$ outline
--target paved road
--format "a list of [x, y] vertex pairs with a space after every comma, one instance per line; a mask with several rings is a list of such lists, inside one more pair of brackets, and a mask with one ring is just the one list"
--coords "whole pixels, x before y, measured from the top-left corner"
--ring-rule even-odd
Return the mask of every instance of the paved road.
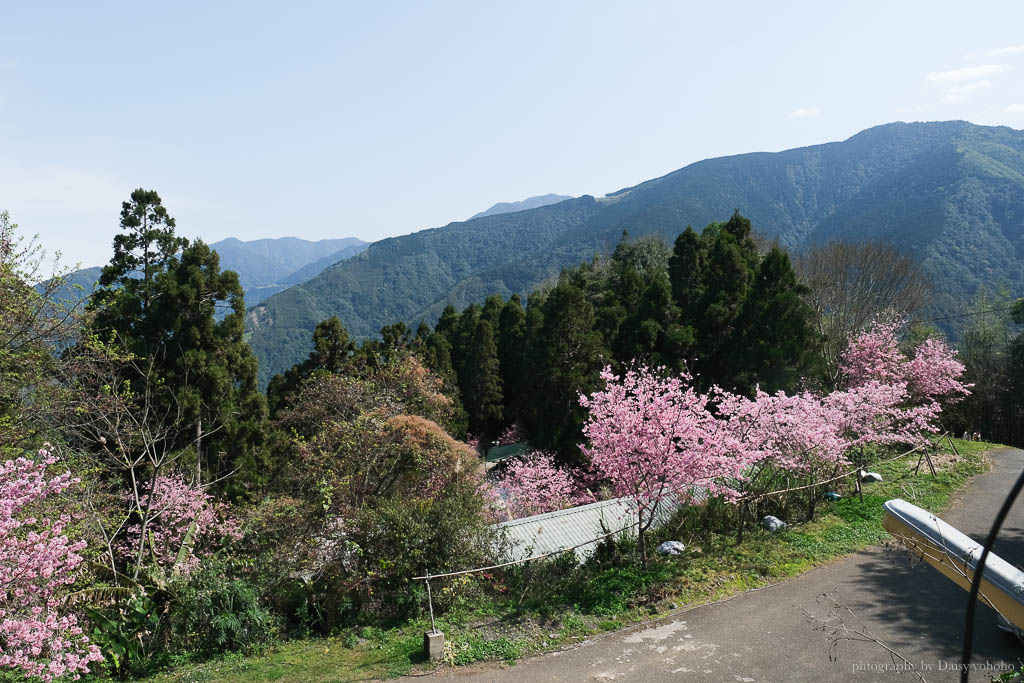
[[[531, 658], [510, 666], [489, 665], [460, 669], [431, 677], [452, 679], [461, 683], [541, 681], [701, 681], [735, 683], [810, 681], [918, 681], [915, 673], [894, 671], [889, 655], [877, 645], [860, 642], [838, 642], [834, 662], [830, 661], [828, 637], [809, 622], [804, 612], [826, 617], [829, 608], [817, 598], [823, 593], [837, 590], [845, 603], [879, 639], [914, 662], [928, 681], [958, 681], [958, 672], [950, 669], [959, 662], [966, 593], [926, 565], [911, 566], [905, 555], [875, 547], [771, 588], [741, 594], [727, 602], [696, 608], [656, 622], [586, 642], [575, 649]], [[976, 478], [944, 520], [981, 541], [1000, 505], [1024, 465], [1024, 451], [1009, 449], [992, 453], [992, 471]], [[995, 627], [995, 612], [984, 606], [978, 611], [974, 663], [1003, 667], [1024, 661], [1024, 647]], [[1005, 525], [995, 551], [1012, 562], [1024, 562], [1024, 501], [1019, 501]], [[971, 681], [989, 681], [992, 674], [980, 669], [971, 675]]]

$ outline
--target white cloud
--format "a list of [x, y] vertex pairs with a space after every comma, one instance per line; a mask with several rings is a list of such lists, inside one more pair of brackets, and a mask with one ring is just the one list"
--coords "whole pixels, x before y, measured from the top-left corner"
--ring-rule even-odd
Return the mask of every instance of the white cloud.
[[932, 72], [926, 75], [926, 81], [933, 83], [958, 83], [966, 81], [972, 81], [1010, 70], [1009, 66], [1001, 64], [989, 64], [938, 72]]
[[1002, 113], [1024, 113], [1024, 103], [1015, 103], [1007, 106], [1002, 109]]
[[988, 88], [992, 86], [992, 82], [988, 80], [981, 80], [952, 86], [941, 100], [944, 103], [950, 103], [963, 102], [969, 98], [970, 93], [982, 89]]
[[801, 107], [794, 110], [789, 113], [786, 118], [791, 119], [813, 118], [819, 116], [821, 113], [821, 107], [817, 105], [814, 105], [809, 107]]
[[986, 56], [1000, 56], [1024, 53], [1024, 44], [1020, 45], [1008, 46], [996, 49], [993, 49], [986, 52]]

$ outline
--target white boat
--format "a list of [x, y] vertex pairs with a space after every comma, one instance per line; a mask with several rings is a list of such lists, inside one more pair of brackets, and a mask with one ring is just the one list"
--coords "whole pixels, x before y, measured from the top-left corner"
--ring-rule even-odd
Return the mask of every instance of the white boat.
[[[886, 529], [913, 553], [938, 570], [964, 589], [969, 592], [977, 563], [983, 549], [981, 545], [933, 514], [901, 499], [892, 499], [884, 504], [885, 514], [883, 524]], [[978, 598], [993, 608], [1014, 627], [1014, 632], [1019, 635], [1024, 629], [1024, 573], [992, 552], [987, 557]]]

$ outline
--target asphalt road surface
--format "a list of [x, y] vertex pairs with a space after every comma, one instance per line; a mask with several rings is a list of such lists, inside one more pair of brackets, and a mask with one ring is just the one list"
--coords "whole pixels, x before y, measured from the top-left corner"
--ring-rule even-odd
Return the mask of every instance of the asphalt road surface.
[[[514, 665], [488, 664], [439, 672], [430, 679], [451, 679], [461, 683], [559, 681], [706, 681], [733, 683], [812, 681], [921, 681], [958, 681], [966, 592], [925, 564], [912, 564], [905, 554], [881, 547], [873, 548], [769, 588], [744, 593], [723, 602], [679, 612], [667, 618], [587, 641], [573, 649], [522, 660]], [[1006, 449], [991, 453], [992, 471], [975, 478], [943, 519], [981, 542], [1001, 504], [1024, 465], [1024, 450]], [[984, 682], [1024, 660], [1024, 646], [996, 627], [995, 613], [983, 605], [977, 612], [972, 681]], [[830, 619], [831, 606], [819, 596], [832, 592], [856, 617], [846, 614], [844, 622], [858, 628], [857, 618], [880, 641], [912, 662], [917, 673], [899, 670], [884, 648], [873, 642], [838, 641], [830, 659], [830, 639], [807, 614]], [[1002, 530], [995, 552], [1012, 563], [1024, 563], [1024, 501], [1018, 501]]]

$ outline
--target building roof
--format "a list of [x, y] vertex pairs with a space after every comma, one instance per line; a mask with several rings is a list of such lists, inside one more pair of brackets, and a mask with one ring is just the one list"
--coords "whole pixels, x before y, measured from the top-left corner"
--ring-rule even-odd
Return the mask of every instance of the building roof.
[[[631, 498], [618, 498], [501, 523], [494, 525], [503, 535], [506, 542], [503, 553], [508, 561], [530, 559], [576, 546], [612, 532], [624, 529], [623, 533], [635, 534], [637, 519], [635, 504]], [[666, 501], [659, 507], [654, 526], [666, 523], [680, 506], [675, 501]], [[594, 542], [574, 549], [577, 558], [582, 562], [593, 554], [600, 542]], [[700, 500], [707, 496], [698, 491], [693, 498]]]

